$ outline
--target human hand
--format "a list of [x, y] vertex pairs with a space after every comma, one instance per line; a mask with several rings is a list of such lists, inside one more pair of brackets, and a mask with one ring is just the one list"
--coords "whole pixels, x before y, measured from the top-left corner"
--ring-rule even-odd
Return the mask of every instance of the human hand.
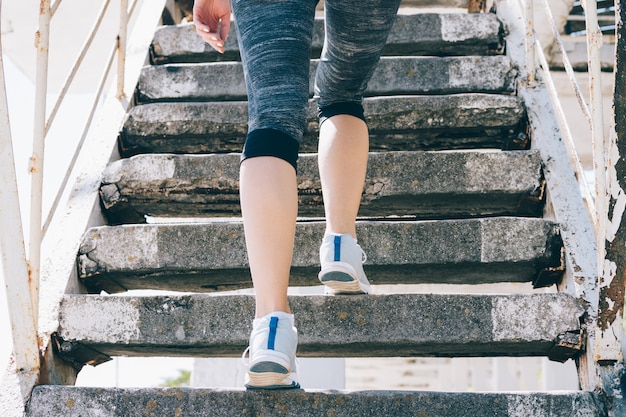
[[230, 0], [195, 0], [193, 10], [193, 19], [197, 32], [205, 42], [209, 44], [220, 53], [224, 53], [224, 43], [229, 32], [230, 28], [230, 15], [231, 13]]

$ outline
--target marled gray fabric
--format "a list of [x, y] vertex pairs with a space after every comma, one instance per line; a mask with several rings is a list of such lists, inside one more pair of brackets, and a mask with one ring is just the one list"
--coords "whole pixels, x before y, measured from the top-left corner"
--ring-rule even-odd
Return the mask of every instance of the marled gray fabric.
[[400, 4], [400, 0], [325, 0], [325, 13], [326, 35], [323, 49], [315, 80], [315, 93], [318, 98], [318, 107], [323, 108], [338, 103], [361, 103], [363, 94], [378, 62]]
[[[306, 126], [306, 113], [309, 90], [309, 64], [316, 0], [232, 0], [249, 101], [249, 132], [264, 129], [277, 130], [285, 133], [299, 142]], [[362, 95], [378, 61], [399, 6], [400, 0], [325, 0], [326, 40], [316, 76], [315, 92], [319, 99], [320, 107], [344, 103], [361, 104]], [[276, 141], [275, 146], [280, 146], [280, 141]]]

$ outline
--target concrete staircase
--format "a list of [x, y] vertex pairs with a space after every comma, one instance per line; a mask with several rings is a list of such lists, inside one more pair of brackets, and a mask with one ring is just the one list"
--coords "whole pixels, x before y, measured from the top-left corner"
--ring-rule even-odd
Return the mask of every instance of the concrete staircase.
[[[240, 355], [247, 345], [254, 305], [252, 296], [219, 292], [251, 287], [238, 205], [238, 156], [246, 131], [245, 92], [235, 37], [230, 35], [224, 56], [216, 54], [195, 35], [191, 24], [157, 29], [151, 50], [151, 64], [144, 68], [135, 96], [136, 103], [123, 122], [119, 137], [120, 160], [110, 163], [101, 186], [102, 209], [111, 224], [86, 231], [77, 259], [80, 280], [92, 295], [66, 295], [60, 308], [60, 326], [55, 338], [59, 356], [77, 365], [96, 365], [118, 355], [224, 357]], [[537, 288], [555, 285], [564, 272], [563, 247], [558, 224], [542, 217], [546, 195], [541, 156], [531, 146], [524, 104], [515, 94], [516, 69], [505, 54], [505, 31], [494, 14], [451, 13], [400, 15], [381, 63], [370, 85], [365, 105], [371, 132], [371, 151], [358, 231], [360, 242], [369, 257], [365, 269], [373, 284], [469, 283], [528, 282]], [[368, 296], [292, 296], [291, 301], [300, 334], [299, 357], [469, 356], [545, 356], [561, 362], [576, 357], [583, 351], [582, 304], [570, 295], [540, 291], [533, 294], [464, 295], [376, 293]], [[607, 415], [601, 397], [591, 392], [513, 393], [444, 393], [400, 391], [317, 391], [263, 392], [217, 389], [97, 389], [40, 385], [33, 391], [28, 416], [346, 416], [599, 417]], [[317, 285], [318, 247], [323, 231], [323, 208], [315, 154], [316, 122], [312, 103], [308, 129], [299, 166], [300, 214], [292, 272], [293, 286]], [[186, 294], [146, 296], [119, 293], [143, 289], [182, 291]], [[319, 21], [311, 56], [319, 56], [323, 33]]]

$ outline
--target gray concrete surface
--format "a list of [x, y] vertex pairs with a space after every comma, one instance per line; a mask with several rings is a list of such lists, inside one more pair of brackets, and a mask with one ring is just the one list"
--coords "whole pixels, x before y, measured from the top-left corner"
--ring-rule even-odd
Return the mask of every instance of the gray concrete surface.
[[592, 393], [565, 392], [552, 394], [538, 393], [521, 394], [447, 393], [393, 391], [387, 392], [359, 391], [319, 391], [247, 392], [242, 390], [174, 389], [113, 389], [105, 391], [93, 388], [47, 387], [36, 387], [29, 410], [30, 417], [44, 417], [76, 414], [85, 417], [116, 417], [173, 416], [200, 417], [281, 416], [318, 417], [390, 416], [397, 417], [432, 416], [445, 417], [547, 417], [606, 417], [600, 398]]
[[[371, 151], [392, 150], [455, 149], [472, 148], [525, 149], [530, 143], [525, 130], [526, 114], [521, 100], [515, 96], [490, 94], [468, 93], [470, 94], [414, 96], [376, 97], [364, 99], [364, 108], [368, 123]], [[181, 153], [240, 152], [247, 132], [247, 103], [243, 101], [236, 102], [160, 103], [146, 104], [132, 108], [123, 123], [120, 139], [121, 151], [126, 157], [137, 153]], [[300, 148], [300, 152], [316, 152], [318, 128], [317, 108], [315, 102], [311, 101], [308, 108], [307, 128]]]
[[[479, 283], [511, 281], [516, 282], [533, 281], [542, 270], [548, 267], [559, 267], [561, 244], [556, 224], [542, 219], [502, 217], [464, 220], [424, 221], [364, 221], [357, 224], [359, 242], [369, 257], [364, 267], [373, 284], [408, 283]], [[80, 251], [78, 260], [80, 277], [92, 290], [123, 291], [127, 289], [164, 289], [202, 292], [247, 287], [251, 285], [244, 242], [242, 223], [235, 221], [212, 223], [144, 225], [93, 228], [86, 233]], [[325, 226], [323, 222], [299, 223], [296, 230], [295, 252], [292, 264], [291, 286], [318, 285], [317, 276], [319, 265], [318, 250]]]
[[[488, 52], [492, 54], [500, 52], [503, 44], [502, 27], [494, 14], [471, 14], [450, 13], [441, 15], [429, 14], [399, 15], [389, 36], [388, 45], [383, 52], [384, 55], [405, 55], [409, 54], [422, 55], [480, 55]], [[225, 61], [239, 58], [236, 30], [234, 28], [225, 43], [225, 54], [219, 54], [202, 41], [195, 33], [195, 27], [190, 23], [185, 25], [175, 26], [164, 26], [156, 31], [151, 55], [154, 63]], [[317, 18], [315, 24], [312, 45], [312, 57], [319, 57], [323, 42], [323, 19]]]
[[[541, 215], [542, 176], [540, 155], [534, 151], [501, 152], [497, 151], [460, 151], [456, 152], [392, 152], [370, 153], [368, 171], [359, 214], [365, 216], [411, 215], [426, 218], [463, 217], [490, 215]], [[114, 162], [107, 169], [102, 181], [101, 196], [110, 218], [123, 223], [141, 222], [143, 215], [183, 217], [223, 216], [240, 215], [239, 190], [240, 154], [182, 155], [144, 154]], [[324, 217], [323, 201], [316, 154], [308, 154], [300, 156], [298, 169], [299, 217]]]
[[[299, 355], [319, 357], [496, 356], [548, 356], [554, 348], [558, 337], [580, 331], [580, 317], [585, 311], [575, 298], [562, 294], [504, 295], [468, 295], [396, 294], [390, 295], [324, 296], [293, 296], [288, 300], [297, 319]], [[227, 357], [240, 355], [248, 345], [255, 298], [251, 295], [193, 295], [140, 297], [67, 295], [61, 305], [58, 335], [63, 341], [62, 354], [71, 356], [87, 347], [106, 355], [157, 356], [169, 355]]]
[[[382, 57], [368, 85], [365, 95], [417, 94], [421, 93], [438, 94], [449, 94], [463, 92], [512, 92], [515, 72], [506, 56], [485, 56], [478, 60], [474, 57]], [[223, 100], [243, 100], [247, 97], [241, 64], [233, 62], [202, 64], [171, 64], [144, 67], [137, 88], [137, 97], [140, 102], [184, 100], [188, 101]], [[313, 78], [316, 65], [312, 60], [311, 67], [311, 77]], [[310, 84], [312, 96], [313, 79]]]

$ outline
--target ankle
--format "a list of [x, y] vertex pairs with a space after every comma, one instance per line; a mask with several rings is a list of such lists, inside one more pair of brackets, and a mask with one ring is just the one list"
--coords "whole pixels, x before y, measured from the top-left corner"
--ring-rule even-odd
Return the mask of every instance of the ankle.
[[327, 228], [325, 231], [324, 236], [347, 235], [351, 236], [352, 238], [356, 240], [357, 238], [355, 229], [331, 229]]

